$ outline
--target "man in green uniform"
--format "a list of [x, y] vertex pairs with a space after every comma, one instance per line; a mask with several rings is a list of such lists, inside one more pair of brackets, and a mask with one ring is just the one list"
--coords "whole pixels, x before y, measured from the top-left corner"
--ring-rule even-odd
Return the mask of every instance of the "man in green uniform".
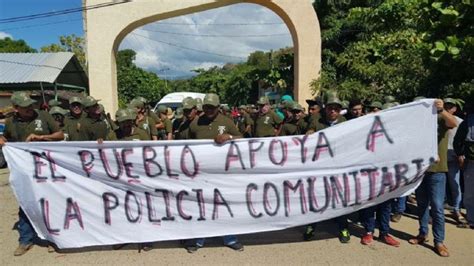
[[83, 122], [84, 124], [84, 132], [87, 140], [109, 140], [111, 131], [110, 125], [103, 119], [98, 101], [91, 96], [86, 96], [83, 101], [83, 105], [87, 114], [87, 115]]
[[[64, 139], [64, 135], [57, 125], [52, 116], [46, 112], [34, 109], [33, 105], [36, 101], [31, 99], [25, 92], [16, 92], [11, 96], [11, 101], [16, 112], [13, 117], [6, 118], [5, 127], [3, 136], [0, 136], [0, 146], [2, 146], [7, 142], [19, 142], [42, 141], [59, 141]], [[21, 208], [19, 209], [19, 220], [17, 226], [19, 233], [19, 245], [14, 252], [14, 256], [20, 256], [26, 253], [33, 245], [33, 241], [37, 236], [29, 220]]]
[[68, 111], [61, 108], [62, 107], [57, 106], [53, 106], [50, 110], [49, 113], [54, 119], [56, 123], [60, 129], [64, 134], [64, 140], [66, 141], [68, 140], [68, 136], [64, 133], [65, 127], [64, 121], [65, 119], [65, 115], [69, 114], [68, 113]]
[[136, 116], [135, 110], [131, 109], [119, 109], [116, 113], [116, 120], [118, 123], [118, 128], [115, 132], [117, 140], [124, 141], [137, 141], [144, 140], [142, 141], [151, 140], [151, 138], [147, 131], [146, 131], [141, 128], [137, 127], [135, 122]]
[[175, 117], [173, 121], [172, 120], [172, 125], [173, 139], [176, 139], [176, 134], [178, 133], [178, 129], [181, 124], [184, 120], [183, 108], [181, 107], [180, 107], [176, 109], [175, 113]]
[[[211, 93], [205, 95], [203, 102], [203, 107], [204, 115], [193, 120], [189, 128], [189, 135], [191, 139], [213, 139], [216, 143], [221, 144], [235, 138], [242, 138], [236, 126], [230, 119], [219, 113], [219, 105], [220, 103], [218, 95]], [[238, 240], [236, 236], [231, 235], [223, 236], [224, 245], [236, 251], [243, 251], [243, 245]], [[204, 246], [205, 238], [195, 239], [186, 241], [186, 248], [189, 253], [193, 253]]]
[[179, 126], [175, 135], [176, 140], [177, 139], [189, 139], [189, 127], [190, 125], [197, 116], [196, 100], [190, 97], [187, 97], [183, 99], [182, 104], [183, 108], [184, 120]]
[[280, 136], [298, 135], [306, 133], [307, 124], [304, 118], [305, 118], [303, 110], [303, 107], [299, 104], [295, 102], [287, 102], [285, 106], [285, 121], [281, 128], [280, 132]]
[[64, 132], [68, 141], [87, 141], [88, 139], [86, 133], [85, 134], [84, 122], [86, 115], [83, 111], [83, 106], [81, 97], [74, 96], [69, 99], [69, 113], [65, 115], [65, 121]]
[[158, 134], [157, 130], [155, 126], [156, 125], [156, 121], [151, 117], [147, 115], [146, 109], [145, 107], [145, 103], [137, 99], [134, 99], [130, 102], [129, 107], [135, 109], [137, 114], [137, 118], [136, 123], [138, 127], [146, 132], [151, 140], [157, 140], [158, 138]]
[[240, 115], [237, 120], [237, 124], [239, 131], [245, 138], [249, 138], [252, 137], [252, 134], [254, 123], [253, 119], [250, 116], [247, 111], [247, 106], [243, 105], [242, 104], [239, 108], [239, 113]]
[[369, 113], [376, 113], [381, 111], [383, 107], [381, 102], [377, 101], [373, 101], [368, 107], [369, 107]]
[[257, 103], [259, 107], [259, 111], [258, 116], [255, 122], [255, 132], [254, 137], [269, 137], [278, 135], [278, 131], [281, 123], [282, 123], [282, 119], [270, 109], [269, 99], [264, 96], [259, 99]]
[[158, 138], [162, 140], [172, 140], [172, 124], [167, 115], [168, 111], [167, 107], [161, 104], [158, 108], [158, 115], [160, 120], [159, 120], [157, 124], [158, 134]]

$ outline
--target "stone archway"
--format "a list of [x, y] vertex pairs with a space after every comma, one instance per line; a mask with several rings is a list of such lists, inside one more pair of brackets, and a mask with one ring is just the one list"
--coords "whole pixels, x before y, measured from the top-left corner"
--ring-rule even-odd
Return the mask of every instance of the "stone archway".
[[[309, 84], [313, 79], [318, 77], [321, 66], [321, 44], [319, 23], [311, 2], [307, 0], [249, 0], [245, 1], [239, 0], [182, 0], [178, 1], [172, 0], [134, 0], [133, 2], [84, 11], [84, 26], [86, 38], [86, 50], [88, 62], [89, 84], [91, 95], [101, 100], [107, 110], [114, 112], [118, 107], [116, 64], [115, 57], [119, 45], [126, 35], [135, 29], [149, 23], [170, 18], [239, 3], [254, 3], [266, 7], [279, 15], [286, 24], [292, 36], [295, 54], [294, 82], [295, 86], [294, 93], [296, 101], [305, 106], [305, 99], [312, 98]], [[110, 0], [83, 0], [83, 5], [88, 6], [110, 2]]]

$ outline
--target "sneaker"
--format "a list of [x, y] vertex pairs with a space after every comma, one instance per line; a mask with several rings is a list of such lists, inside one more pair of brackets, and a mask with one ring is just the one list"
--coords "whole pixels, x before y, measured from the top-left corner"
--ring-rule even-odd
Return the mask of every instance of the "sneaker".
[[383, 235], [379, 237], [380, 241], [387, 244], [391, 246], [398, 247], [400, 246], [400, 242], [396, 240], [391, 236], [387, 234], [388, 235]]
[[244, 249], [243, 245], [239, 242], [235, 242], [235, 243], [229, 245], [225, 245], [228, 247], [236, 251], [243, 251]]
[[372, 243], [373, 241], [373, 234], [371, 233], [367, 233], [363, 236], [362, 236], [361, 240], [361, 244], [366, 245], [368, 245]]
[[306, 241], [312, 240], [313, 239], [315, 235], [315, 231], [313, 226], [309, 225], [307, 227], [306, 225], [306, 230], [303, 235], [303, 239]]
[[200, 247], [200, 246], [193, 244], [195, 245], [189, 245], [184, 248], [187, 250], [187, 252], [191, 254], [197, 252]]
[[14, 252], [14, 256], [20, 256], [25, 254], [28, 250], [32, 248], [33, 244], [31, 243], [29, 244], [25, 244], [27, 245], [21, 244], [19, 244], [19, 245]]
[[398, 222], [401, 220], [402, 216], [400, 213], [395, 213], [397, 214], [393, 214], [391, 217], [391, 222], [397, 223]]
[[340, 231], [339, 235], [338, 239], [339, 238], [340, 243], [349, 243], [350, 241], [350, 234], [348, 230], [349, 229], [344, 229]]

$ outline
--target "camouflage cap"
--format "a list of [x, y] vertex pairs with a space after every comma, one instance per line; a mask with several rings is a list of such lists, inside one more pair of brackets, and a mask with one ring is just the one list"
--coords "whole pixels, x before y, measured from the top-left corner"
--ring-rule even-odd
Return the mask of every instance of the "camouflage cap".
[[239, 107], [240, 111], [242, 109], [246, 110], [247, 108], [247, 106], [245, 105], [240, 105]]
[[454, 105], [458, 105], [458, 103], [452, 98], [444, 98], [443, 101], [445, 103], [449, 103]]
[[396, 101], [395, 97], [391, 95], [388, 95], [384, 97], [384, 102], [387, 103], [391, 103]]
[[262, 96], [262, 98], [261, 96], [257, 102], [257, 104], [262, 105], [269, 104], [269, 98], [265, 96]]
[[53, 115], [55, 114], [59, 114], [64, 116], [65, 115], [69, 112], [68, 111], [58, 106], [53, 106], [49, 112], [49, 114]]
[[136, 100], [137, 100], [141, 102], [145, 105], [149, 102], [148, 101], [146, 98], [139, 96], [136, 97], [131, 101]]
[[95, 105], [101, 100], [97, 100], [95, 99], [91, 96], [88, 96], [84, 98], [82, 103], [84, 106], [85, 107], [90, 107]]
[[327, 105], [335, 104], [338, 105], [342, 108], [342, 105], [343, 107], [341, 100], [336, 96], [338, 95], [333, 94], [329, 94], [327, 98], [326, 106]]
[[167, 106], [163, 105], [159, 105], [157, 110], [159, 114], [160, 113], [167, 114], [168, 110]]
[[382, 103], [378, 101], [373, 101], [369, 106], [369, 107], [374, 108], [382, 109]]
[[22, 107], [27, 107], [33, 104], [34, 103], [36, 103], [36, 100], [31, 99], [29, 95], [25, 92], [16, 92], [12, 94], [11, 98], [11, 102], [15, 105]]
[[117, 110], [116, 115], [116, 119], [118, 122], [122, 122], [128, 120], [135, 120], [136, 118], [136, 113], [132, 110], [128, 108], [124, 109], [121, 109]]
[[221, 105], [222, 110], [229, 111], [231, 110], [229, 106], [225, 104], [226, 105]]
[[383, 109], [383, 110], [391, 108], [397, 105], [395, 102], [390, 102], [383, 104], [381, 109]]
[[283, 101], [280, 106], [280, 107], [286, 109], [290, 109], [290, 110], [297, 104], [293, 101]]
[[55, 99], [52, 99], [48, 101], [48, 106], [51, 107], [57, 106], [61, 105], [61, 102]]
[[143, 108], [145, 107], [145, 103], [136, 98], [134, 99], [129, 103], [129, 107], [132, 108]]
[[70, 98], [69, 99], [69, 103], [70, 105], [74, 103], [78, 103], [83, 104], [83, 100], [80, 98], [82, 97], [74, 96]]
[[183, 110], [187, 110], [192, 109], [196, 107], [196, 100], [191, 97], [187, 97], [183, 99], [182, 104], [183, 107], [182, 108]]
[[210, 105], [216, 107], [218, 107], [220, 104], [219, 96], [217, 94], [211, 93], [209, 93], [205, 95], [203, 102], [203, 106], [206, 105]]
[[177, 108], [174, 115], [176, 119], [180, 119], [183, 118], [184, 114], [183, 116], [184, 111], [183, 113], [183, 108], [179, 107], [180, 108]]
[[294, 103], [291, 109], [292, 110], [302, 111], [304, 110], [302, 106], [300, 104], [293, 102]]

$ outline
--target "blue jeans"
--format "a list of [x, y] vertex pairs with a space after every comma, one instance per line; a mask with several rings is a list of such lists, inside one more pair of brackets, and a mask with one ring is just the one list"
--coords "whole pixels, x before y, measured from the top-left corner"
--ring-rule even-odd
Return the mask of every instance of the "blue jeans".
[[[427, 172], [424, 177], [422, 182], [416, 191], [416, 197], [419, 215], [419, 234], [423, 236], [427, 236], [429, 231], [428, 223], [430, 214], [432, 215], [432, 224], [434, 240], [435, 244], [443, 243], [445, 236], [445, 227], [444, 204], [446, 180], [446, 173], [435, 173]], [[431, 211], [429, 210], [431, 205]]]
[[464, 179], [464, 205], [466, 209], [467, 213], [467, 220], [470, 225], [474, 225], [474, 160], [465, 160]]
[[[238, 242], [238, 240], [236, 236], [234, 235], [225, 235], [227, 236], [223, 236], [223, 241], [226, 246], [234, 244]], [[189, 245], [195, 245], [199, 247], [203, 247], [205, 243], [205, 238], [197, 238], [199, 239], [194, 239], [186, 241], [186, 244]]]
[[394, 200], [388, 200], [378, 205], [367, 208], [360, 211], [360, 216], [361, 222], [365, 229], [367, 233], [374, 233], [376, 222], [376, 218], [378, 222], [380, 234], [381, 236], [389, 234], [390, 228], [390, 224], [389, 226], [390, 219], [391, 205]]
[[402, 214], [405, 212], [406, 208], [406, 206], [407, 196], [403, 197], [401, 197], [396, 199], [392, 201], [392, 209], [394, 214]]
[[457, 161], [448, 161], [448, 182], [448, 190], [450, 194], [450, 198], [451, 200], [450, 205], [453, 206], [455, 212], [459, 212], [460, 210], [460, 206], [462, 194], [461, 195], [460, 176], [460, 171], [459, 166]]
[[19, 221], [17, 227], [17, 229], [19, 233], [19, 242], [21, 245], [25, 245], [32, 244], [34, 239], [38, 237], [32, 226], [29, 220], [26, 215], [20, 207], [19, 212]]

